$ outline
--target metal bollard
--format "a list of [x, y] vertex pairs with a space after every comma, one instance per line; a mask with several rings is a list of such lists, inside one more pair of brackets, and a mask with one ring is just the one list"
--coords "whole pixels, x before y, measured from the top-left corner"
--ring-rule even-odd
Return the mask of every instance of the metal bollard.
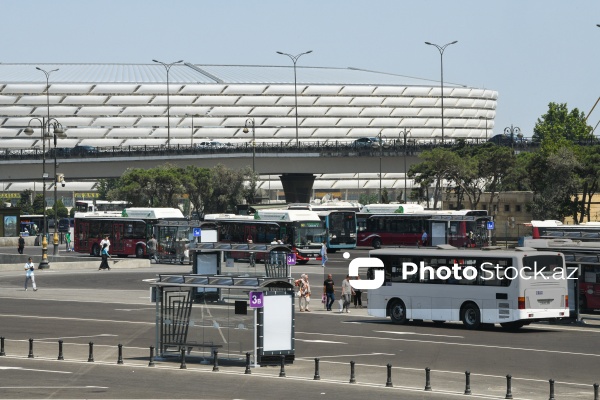
[[94, 342], [89, 342], [89, 351], [88, 362], [94, 362], [93, 349]]
[[180, 369], [187, 369], [185, 357], [185, 348], [181, 348], [181, 360]]
[[550, 393], [549, 400], [555, 400], [554, 391], [554, 385], [555, 381], [552, 379], [549, 380], [550, 389]]
[[598, 392], [599, 386], [599, 385], [600, 384], [596, 383], [593, 385], [594, 391], [594, 400], [600, 400], [599, 395], [599, 390]]
[[512, 377], [509, 373], [507, 376], [506, 374], [507, 386], [507, 390], [506, 394], [505, 399], [513, 399], [511, 385], [511, 381]]
[[123, 364], [122, 349], [123, 345], [122, 344], [118, 344], [118, 357], [117, 364]]
[[315, 369], [314, 380], [320, 380], [319, 365], [319, 358], [315, 358]]
[[245, 374], [251, 374], [250, 363], [250, 354], [248, 351], [246, 354], [246, 363]]
[[386, 387], [393, 387], [391, 376], [392, 365], [388, 363], [387, 366], [387, 376]]
[[28, 358], [34, 358], [33, 349], [33, 340], [31, 337], [29, 340], [29, 351]]
[[464, 394], [467, 395], [471, 395], [470, 380], [470, 373], [469, 371], [465, 371], [466, 384], [465, 385], [465, 390]]
[[430, 369], [431, 368], [427, 367], [425, 369], [426, 374], [426, 378], [425, 391], [430, 391], [432, 390], [431, 386], [430, 377]]
[[0, 337], [0, 356], [4, 356], [6, 355], [4, 346], [5, 342], [5, 337]]
[[280, 370], [279, 377], [286, 377], [285, 368], [285, 357], [286, 356], [282, 355], [280, 357]]
[[59, 348], [58, 360], [64, 360], [63, 351], [63, 340], [59, 340], [58, 342]]
[[218, 358], [218, 350], [216, 349], [214, 349], [213, 354], [213, 367], [212, 371], [214, 372], [218, 372], [219, 371]]
[[150, 346], [150, 351], [149, 362], [148, 367], [153, 367], [155, 366], [154, 359], [154, 346]]
[[349, 383], [353, 384], [356, 383], [355, 374], [355, 361], [350, 361], [351, 372], [350, 375], [350, 379]]

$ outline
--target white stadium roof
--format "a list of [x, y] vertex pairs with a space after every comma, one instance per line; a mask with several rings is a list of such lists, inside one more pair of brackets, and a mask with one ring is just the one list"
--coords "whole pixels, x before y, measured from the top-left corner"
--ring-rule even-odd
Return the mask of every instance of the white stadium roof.
[[[23, 131], [33, 117], [47, 116], [46, 77], [37, 67], [52, 72], [49, 78], [50, 115], [64, 126], [68, 139], [60, 139], [59, 147], [70, 147], [76, 144], [98, 146], [125, 146], [139, 143], [165, 145], [168, 137], [167, 116], [170, 112], [170, 145], [189, 145], [192, 135], [194, 140], [251, 141], [251, 135], [242, 133], [247, 117], [255, 118], [257, 142], [294, 142], [296, 137], [295, 117], [294, 75], [292, 66], [249, 66], [176, 64], [169, 71], [169, 111], [167, 107], [166, 70], [161, 64], [0, 64], [0, 139], [4, 147], [21, 148], [42, 147], [38, 135], [27, 136]], [[350, 68], [297, 67], [298, 121], [300, 141], [350, 141], [360, 137], [381, 135], [387, 138], [398, 138], [401, 130], [410, 129], [411, 139], [441, 139], [441, 90], [438, 82], [414, 77]], [[446, 82], [444, 86], [444, 134], [446, 139], [462, 138], [473, 139], [485, 138], [493, 128], [496, 110], [497, 92], [489, 89], [473, 88]]]

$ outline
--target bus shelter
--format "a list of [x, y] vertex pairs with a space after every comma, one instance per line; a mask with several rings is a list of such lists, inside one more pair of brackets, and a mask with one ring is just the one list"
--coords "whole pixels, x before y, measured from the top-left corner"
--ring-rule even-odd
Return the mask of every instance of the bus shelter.
[[216, 224], [209, 222], [203, 222], [194, 220], [188, 221], [162, 220], [152, 227], [153, 231], [149, 234], [154, 234], [157, 241], [157, 251], [156, 256], [159, 263], [176, 263], [180, 264], [187, 263], [192, 263], [189, 249], [199, 243], [206, 242], [217, 242], [217, 235]]
[[[157, 355], [162, 358], [187, 352], [189, 357], [196, 357], [203, 361], [214, 356], [214, 352], [218, 351], [219, 358], [236, 362], [245, 361], [247, 352], [252, 355], [254, 366], [279, 364], [281, 355], [285, 355], [286, 362], [293, 362], [295, 353], [294, 334], [295, 321], [294, 310], [294, 292], [293, 285], [289, 279], [263, 276], [203, 274], [168, 274], [158, 276], [157, 280], [151, 284], [155, 288], [156, 308], [156, 343]], [[219, 294], [216, 298], [197, 294], [215, 291]]]

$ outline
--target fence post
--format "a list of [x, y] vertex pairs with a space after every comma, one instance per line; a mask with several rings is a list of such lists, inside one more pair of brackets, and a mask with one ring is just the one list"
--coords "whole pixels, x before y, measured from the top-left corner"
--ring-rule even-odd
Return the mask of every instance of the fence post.
[[426, 378], [425, 391], [432, 391], [430, 377], [430, 369], [431, 368], [427, 367], [425, 369], [426, 374]]
[[187, 369], [186, 361], [185, 356], [185, 348], [182, 347], [181, 350], [181, 360], [180, 369]]
[[123, 364], [122, 349], [123, 345], [122, 344], [118, 344], [118, 359], [117, 364]]
[[356, 383], [355, 374], [355, 361], [350, 361], [350, 365], [351, 369], [350, 379], [349, 383], [353, 384]]
[[250, 363], [250, 354], [248, 351], [246, 354], [246, 363], [245, 374], [251, 374]]
[[386, 387], [393, 387], [391, 376], [392, 365], [388, 363], [387, 366], [387, 376]]
[[212, 371], [214, 372], [218, 372], [219, 371], [218, 358], [218, 349], [215, 348], [213, 351], [213, 367]]
[[94, 362], [93, 349], [94, 342], [89, 342], [89, 351], [88, 362]]
[[149, 362], [148, 367], [153, 367], [155, 366], [154, 359], [154, 346], [150, 346], [150, 351]]
[[282, 355], [280, 357], [280, 370], [279, 377], [286, 377], [285, 368], [285, 357], [286, 356]]
[[5, 344], [5, 337], [0, 337], [0, 356], [4, 356], [6, 355], [4, 346]]
[[470, 373], [469, 371], [465, 371], [466, 384], [465, 385], [465, 390], [464, 394], [467, 395], [471, 395], [470, 380]]
[[29, 341], [29, 351], [28, 358], [34, 358], [33, 349], [33, 338], [30, 338]]
[[507, 376], [506, 374], [507, 386], [507, 390], [506, 394], [505, 399], [513, 399], [511, 385], [511, 381], [512, 377], [509, 373]]
[[598, 382], [593, 385], [594, 391], [594, 400], [600, 400], [599, 395], [599, 390], [598, 392], [599, 386]]
[[550, 393], [549, 400], [555, 400], [554, 391], [554, 385], [555, 381], [552, 379], [549, 380], [550, 389]]
[[64, 360], [63, 351], [63, 340], [61, 339], [62, 340], [58, 340], [59, 349], [58, 360]]
[[314, 380], [320, 380], [319, 363], [319, 358], [316, 358], [314, 359], [315, 363], [315, 367]]

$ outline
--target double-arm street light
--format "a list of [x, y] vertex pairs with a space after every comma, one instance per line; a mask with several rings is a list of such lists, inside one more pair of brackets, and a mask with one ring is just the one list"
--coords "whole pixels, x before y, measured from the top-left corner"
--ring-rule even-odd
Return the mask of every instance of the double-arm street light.
[[[57, 190], [56, 186], [58, 182], [57, 175], [57, 138], [66, 136], [60, 123], [55, 118], [50, 118], [49, 97], [49, 77], [52, 72], [58, 71], [58, 69], [47, 71], [37, 67], [35, 68], [41, 71], [45, 74], [47, 83], [46, 87], [47, 107], [47, 118], [32, 118], [23, 133], [31, 136], [34, 132], [31, 126], [32, 122], [36, 121], [40, 124], [42, 141], [43, 187], [44, 221], [44, 235], [42, 241], [42, 260], [39, 266], [40, 269], [49, 268], [47, 256], [47, 237], [48, 231], [47, 227], [46, 206], [46, 186], [45, 182], [47, 175], [45, 165], [45, 154], [46, 150], [45, 143], [46, 139], [53, 138], [54, 148], [54, 205], [54, 235], [53, 239], [54, 249], [53, 255], [58, 255], [58, 233], [57, 229], [58, 225], [57, 216]], [[50, 133], [51, 127], [53, 132]]]
[[442, 145], [444, 142], [444, 95], [443, 91], [444, 87], [443, 82], [443, 54], [447, 46], [457, 43], [457, 41], [453, 41], [442, 46], [428, 42], [424, 42], [427, 45], [435, 46], [438, 50], [440, 54], [441, 68], [441, 121]]
[[254, 118], [248, 118], [245, 123], [245, 126], [243, 130], [244, 134], [249, 132], [249, 127], [252, 131], [252, 166], [253, 174], [255, 174], [255, 126], [255, 122]]
[[283, 52], [277, 51], [277, 54], [288, 56], [292, 60], [293, 64], [294, 74], [294, 84], [295, 106], [295, 118], [296, 142], [296, 146], [299, 147], [298, 119], [298, 114], [297, 91], [297, 84], [296, 65], [299, 58], [303, 55], [307, 54], [312, 53], [312, 50], [306, 52], [295, 55], [288, 54]]
[[514, 153], [514, 140], [515, 134], [520, 139], [522, 139], [523, 135], [519, 127], [513, 127], [513, 125], [509, 126], [511, 127], [506, 127], [504, 131], [505, 135], [510, 137], [511, 147]]
[[169, 83], [169, 72], [172, 66], [183, 62], [183, 60], [180, 60], [169, 64], [153, 59], [152, 61], [160, 64], [164, 66], [166, 70], [167, 93], [167, 112], [168, 116], [167, 127], [168, 135], [167, 144], [167, 148], [170, 148], [170, 116]]

